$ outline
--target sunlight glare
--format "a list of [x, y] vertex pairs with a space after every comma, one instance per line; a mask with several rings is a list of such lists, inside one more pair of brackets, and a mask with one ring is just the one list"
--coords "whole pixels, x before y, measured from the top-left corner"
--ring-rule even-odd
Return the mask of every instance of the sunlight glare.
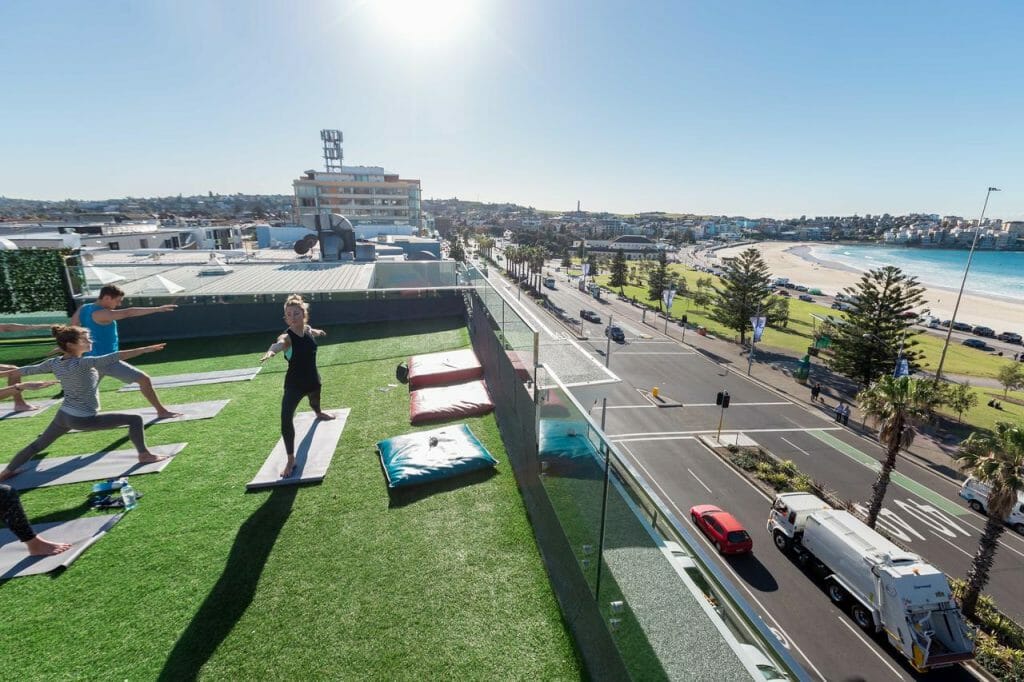
[[369, 4], [381, 31], [402, 39], [421, 44], [446, 43], [468, 27], [480, 0], [372, 0]]

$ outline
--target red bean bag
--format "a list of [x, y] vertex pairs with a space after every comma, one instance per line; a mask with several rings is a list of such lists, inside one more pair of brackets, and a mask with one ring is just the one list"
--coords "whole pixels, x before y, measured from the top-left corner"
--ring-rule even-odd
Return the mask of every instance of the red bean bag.
[[443, 420], [486, 414], [492, 411], [494, 406], [483, 381], [479, 380], [450, 386], [430, 387], [412, 391], [410, 395], [410, 421], [414, 425]]
[[417, 389], [429, 386], [438, 386], [468, 381], [481, 378], [483, 374], [482, 366], [471, 348], [414, 356], [409, 359], [409, 370], [408, 377], [410, 389]]

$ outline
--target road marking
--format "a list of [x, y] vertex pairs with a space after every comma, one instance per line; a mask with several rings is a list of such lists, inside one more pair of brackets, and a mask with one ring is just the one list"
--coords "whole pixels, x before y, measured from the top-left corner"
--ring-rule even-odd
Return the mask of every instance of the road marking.
[[[732, 576], [736, 585], [743, 589], [762, 612], [781, 632], [785, 632], [781, 625], [773, 615], [755, 595], [735, 571], [729, 563], [720, 559], [718, 564], [725, 568]], [[649, 482], [659, 490], [665, 503], [675, 509], [680, 519], [688, 518], [688, 513], [683, 512], [631, 450], [624, 444], [623, 448], [631, 459], [647, 474]], [[827, 679], [816, 667], [791, 637], [787, 636], [794, 649], [803, 657], [807, 664], [823, 681]], [[724, 468], [731, 471], [760, 495], [770, 500], [770, 497], [730, 467], [721, 462]], [[698, 531], [693, 534], [699, 541], [703, 540], [711, 548], [710, 542], [703, 533]]]
[[969, 558], [973, 558], [973, 555], [959, 547], [949, 540], [933, 530], [929, 529], [929, 531], [936, 537], [962, 553]]
[[707, 490], [709, 494], [714, 494], [712, 490], [690, 469], [688, 467], [687, 470], [690, 474], [698, 483]]
[[897, 670], [870, 645], [868, 641], [853, 626], [849, 624], [845, 618], [841, 616], [837, 616], [837, 619], [841, 622], [857, 636], [879, 660], [880, 660], [893, 672], [897, 679], [903, 680], [904, 679]]
[[781, 436], [781, 440], [782, 440], [795, 449], [803, 454], [807, 456], [811, 456], [810, 453], [796, 445], [786, 438]]
[[640, 405], [630, 405], [608, 406], [605, 408], [609, 410], [616, 409], [632, 409], [647, 408], [651, 409], [658, 408], [658, 405], [646, 404]]
[[[767, 406], [790, 405], [793, 403], [786, 401], [771, 401], [767, 402], [730, 402], [730, 407], [745, 406]], [[718, 407], [717, 403], [685, 403], [683, 407]], [[801, 428], [808, 428], [806, 427], [801, 427], [796, 422], [792, 422]]]
[[[716, 429], [702, 430], [663, 432], [645, 432], [618, 434], [610, 435], [606, 434], [606, 438], [613, 441], [636, 440], [674, 440], [704, 434], [717, 433]], [[743, 429], [743, 434], [760, 433], [771, 433], [806, 432], [826, 430], [842, 430], [842, 426], [833, 428], [817, 429], [800, 428], [758, 429]]]
[[[920, 483], [895, 470], [891, 473], [891, 481], [908, 491], [929, 502], [943, 511], [957, 517], [969, 515], [967, 510], [959, 505], [949, 500]], [[822, 432], [828, 429], [807, 430], [808, 434], [829, 445], [834, 449], [875, 472], [881, 471], [881, 463], [865, 453], [830, 434]]]

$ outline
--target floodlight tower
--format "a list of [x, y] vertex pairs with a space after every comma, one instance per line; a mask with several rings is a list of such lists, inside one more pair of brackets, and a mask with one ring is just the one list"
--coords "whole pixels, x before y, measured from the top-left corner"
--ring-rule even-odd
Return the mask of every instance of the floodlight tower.
[[323, 145], [323, 155], [325, 163], [325, 168], [327, 172], [342, 172], [343, 153], [342, 146], [343, 138], [341, 130], [329, 129], [322, 129], [320, 134]]

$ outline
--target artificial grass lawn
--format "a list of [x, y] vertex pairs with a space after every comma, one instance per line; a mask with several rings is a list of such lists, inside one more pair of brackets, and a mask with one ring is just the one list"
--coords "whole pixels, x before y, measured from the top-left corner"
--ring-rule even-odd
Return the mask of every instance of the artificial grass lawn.
[[[285, 362], [278, 356], [253, 381], [162, 390], [161, 397], [168, 404], [232, 398], [216, 419], [149, 427], [146, 438], [152, 444], [188, 441], [189, 445], [163, 473], [133, 479], [144, 498], [108, 535], [61, 574], [17, 579], [0, 584], [6, 607], [0, 637], [5, 679], [252, 679], [579, 679], [582, 670], [550, 589], [493, 416], [465, 420], [499, 462], [498, 472], [445, 486], [424, 488], [390, 498], [374, 447], [377, 440], [409, 431], [407, 386], [395, 386], [394, 367], [400, 358], [469, 344], [461, 319], [328, 328], [319, 353], [325, 408], [348, 407], [352, 410], [324, 483], [246, 493], [245, 485], [279, 439], [278, 413]], [[139, 365], [154, 375], [254, 366], [275, 335], [268, 334], [171, 342], [164, 352], [140, 357]], [[73, 518], [93, 513], [83, 506], [90, 483], [27, 491], [21, 496], [33, 522]], [[124, 445], [124, 430], [66, 435], [48, 450], [53, 457]], [[53, 415], [53, 408], [40, 416], [0, 424], [8, 455], [37, 435]], [[0, 346], [0, 362], [23, 364], [38, 360], [51, 344]], [[117, 394], [118, 382], [106, 379], [101, 387], [104, 410], [145, 405], [139, 393]]]
[[[802, 355], [813, 342], [814, 328], [822, 323], [812, 319], [811, 315], [842, 317], [841, 313], [826, 306], [798, 300], [795, 294], [790, 299], [790, 319], [787, 327], [782, 329], [766, 328], [760, 346], [767, 348], [774, 347]], [[944, 373], [983, 377], [995, 377], [999, 368], [1008, 359], [967, 347], [952, 339], [943, 368]], [[684, 295], [677, 295], [674, 300], [671, 313], [675, 318], [687, 313], [689, 324], [704, 326], [709, 332], [727, 339], [739, 338], [736, 332], [711, 319], [709, 310], [695, 309], [692, 298]], [[913, 337], [919, 344], [914, 349], [924, 354], [921, 364], [924, 369], [934, 369], [938, 365], [944, 339], [923, 332]], [[681, 265], [673, 264], [668, 267], [682, 279], [686, 279], [689, 292], [696, 291], [697, 278], [710, 277], [718, 286], [719, 277], [688, 269]], [[627, 285], [622, 289], [626, 296], [648, 304], [646, 286]], [[598, 275], [597, 280], [602, 286], [609, 287], [610, 275]]]

